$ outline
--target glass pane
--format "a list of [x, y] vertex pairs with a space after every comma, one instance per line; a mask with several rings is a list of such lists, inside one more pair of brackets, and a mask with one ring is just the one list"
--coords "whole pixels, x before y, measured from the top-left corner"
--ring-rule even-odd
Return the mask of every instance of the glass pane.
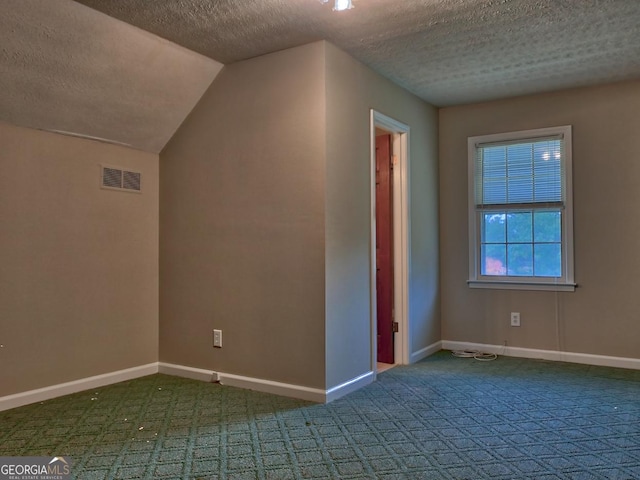
[[561, 244], [543, 244], [541, 245], [535, 245], [535, 276], [556, 277], [562, 277]]
[[483, 245], [481, 255], [481, 269], [482, 275], [506, 275], [506, 249], [505, 245]]
[[534, 213], [534, 242], [561, 242], [561, 211], [541, 211]]
[[507, 240], [509, 243], [522, 242], [532, 242], [532, 212], [519, 212], [517, 213], [509, 213], [507, 216]]
[[506, 214], [502, 213], [485, 213], [483, 216], [483, 225], [482, 232], [483, 234], [482, 243], [506, 243]]
[[519, 276], [533, 276], [533, 244], [515, 244], [507, 246], [508, 252], [508, 275]]

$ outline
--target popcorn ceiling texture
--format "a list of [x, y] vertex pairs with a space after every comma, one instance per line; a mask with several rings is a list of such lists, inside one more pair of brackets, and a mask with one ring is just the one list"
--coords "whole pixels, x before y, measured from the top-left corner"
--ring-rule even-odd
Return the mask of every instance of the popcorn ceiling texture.
[[0, 121], [32, 128], [57, 130], [106, 139], [154, 153], [161, 150], [223, 66], [219, 63], [70, 0], [3, 0], [0, 4]]
[[80, 2], [163, 37], [225, 64], [321, 39], [328, 40], [380, 73], [437, 106], [455, 105], [565, 88], [640, 78], [640, 0], [354, 0], [355, 9], [342, 12], [332, 12], [331, 3], [324, 5], [318, 0], [167, 0], [151, 2], [147, 0], [79, 0]]
[[354, 0], [355, 9], [334, 13], [331, 3], [323, 4], [318, 0], [213, 0], [1, 0], [0, 5], [0, 121], [33, 128], [67, 131], [111, 140], [154, 153], [161, 150], [224, 65], [325, 38], [380, 73], [434, 105], [449, 106], [553, 90], [640, 78], [640, 0]]

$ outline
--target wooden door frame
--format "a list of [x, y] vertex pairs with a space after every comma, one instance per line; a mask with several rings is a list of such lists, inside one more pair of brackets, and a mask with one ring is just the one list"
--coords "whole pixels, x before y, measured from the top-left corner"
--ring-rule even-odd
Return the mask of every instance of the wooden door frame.
[[370, 258], [371, 348], [371, 368], [375, 375], [377, 368], [377, 312], [376, 289], [376, 257], [375, 253], [376, 237], [376, 213], [375, 209], [376, 181], [376, 159], [375, 150], [376, 126], [390, 133], [392, 137], [392, 154], [394, 158], [393, 181], [393, 217], [394, 297], [395, 319], [398, 324], [398, 331], [394, 339], [394, 356], [396, 364], [410, 364], [409, 283], [410, 248], [409, 173], [409, 126], [371, 108], [370, 117], [370, 163], [371, 223]]

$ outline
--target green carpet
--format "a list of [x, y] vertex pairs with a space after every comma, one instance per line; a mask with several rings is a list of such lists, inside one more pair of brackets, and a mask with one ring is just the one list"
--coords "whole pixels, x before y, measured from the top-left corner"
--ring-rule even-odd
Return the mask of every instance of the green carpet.
[[640, 371], [500, 357], [492, 363], [456, 358], [442, 351], [417, 364], [395, 368], [380, 375], [376, 383], [324, 406], [250, 391], [162, 375], [155, 375], [0, 413], [0, 456], [69, 456], [73, 461], [72, 469], [77, 479], [368, 479], [534, 479], [538, 480], [577, 479], [640, 480]]

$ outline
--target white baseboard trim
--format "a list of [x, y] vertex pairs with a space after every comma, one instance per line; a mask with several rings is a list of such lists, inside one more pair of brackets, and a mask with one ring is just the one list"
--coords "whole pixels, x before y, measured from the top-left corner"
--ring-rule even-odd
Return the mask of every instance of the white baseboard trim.
[[443, 349], [442, 341], [438, 341], [434, 343], [417, 351], [410, 354], [409, 364], [413, 364]]
[[2, 411], [70, 394], [101, 387], [112, 384], [158, 373], [158, 362], [108, 373], [50, 386], [6, 396], [0, 398], [0, 411]]
[[355, 391], [371, 383], [375, 380], [375, 375], [373, 371], [370, 371], [327, 390], [325, 394], [325, 398], [324, 402], [327, 403], [337, 399]]
[[476, 350], [506, 356], [566, 362], [590, 365], [623, 368], [640, 370], [640, 359], [589, 354], [525, 348], [454, 341], [442, 340], [442, 349], [449, 350]]
[[166, 363], [160, 362], [158, 372], [207, 382], [218, 381], [223, 385], [252, 390], [320, 403], [327, 403], [343, 396], [373, 382], [374, 378], [374, 372], [366, 373], [327, 390], [244, 376]]
[[181, 377], [208, 382], [215, 382], [219, 381], [219, 374], [213, 371], [185, 366], [160, 362], [159, 365], [158, 373]]
[[220, 384], [224, 385], [247, 389], [283, 396], [295, 398], [321, 403], [325, 402], [326, 393], [325, 390], [274, 381], [224, 373], [219, 373]]
[[[159, 362], [108, 373], [6, 396], [0, 398], [0, 411], [6, 410], [78, 392], [158, 373], [183, 377], [208, 382], [220, 381], [221, 384], [321, 403], [328, 403], [372, 383], [375, 379], [375, 373], [371, 371], [326, 390], [225, 373], [185, 366]], [[640, 370], [640, 359], [558, 351], [525, 348], [457, 341], [443, 340], [428, 346], [410, 355], [410, 362], [414, 363], [433, 354], [442, 349], [449, 350], [476, 350], [506, 356], [557, 361]]]

